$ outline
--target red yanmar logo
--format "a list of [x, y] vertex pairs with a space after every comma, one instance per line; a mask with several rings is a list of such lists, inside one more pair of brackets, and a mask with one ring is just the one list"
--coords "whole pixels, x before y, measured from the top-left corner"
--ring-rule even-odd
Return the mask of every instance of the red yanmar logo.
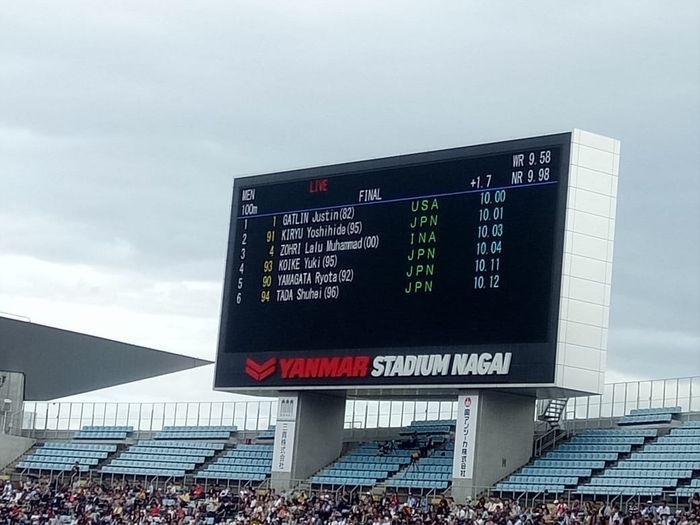
[[[335, 356], [333, 357], [307, 358], [297, 357], [279, 359], [280, 379], [317, 378], [365, 377], [369, 374], [370, 356]], [[257, 381], [262, 381], [276, 373], [278, 360], [274, 356], [266, 361], [259, 363], [250, 358], [246, 358], [245, 365], [245, 373]]]
[[332, 357], [308, 358], [281, 358], [280, 363], [281, 375], [282, 379], [307, 378], [319, 378], [366, 377], [369, 372], [370, 358], [367, 356], [336, 356]]
[[245, 365], [245, 373], [257, 381], [262, 381], [274, 373], [276, 369], [277, 358], [273, 357], [262, 363], [259, 363], [250, 358], [246, 358]]

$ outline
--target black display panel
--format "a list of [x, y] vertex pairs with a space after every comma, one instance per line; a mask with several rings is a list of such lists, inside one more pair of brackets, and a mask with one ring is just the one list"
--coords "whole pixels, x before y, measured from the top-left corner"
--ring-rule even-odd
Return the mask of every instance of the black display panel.
[[570, 135], [566, 134], [244, 178], [235, 181], [215, 388], [231, 389], [407, 386], [495, 384], [544, 384], [553, 383]]

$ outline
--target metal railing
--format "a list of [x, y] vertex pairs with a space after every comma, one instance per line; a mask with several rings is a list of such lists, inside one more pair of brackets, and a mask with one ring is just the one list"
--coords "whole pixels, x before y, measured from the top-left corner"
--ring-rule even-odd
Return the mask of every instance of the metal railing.
[[574, 397], [569, 399], [562, 418], [564, 421], [587, 420], [603, 420], [621, 417], [634, 409], [673, 407], [680, 406], [683, 413], [700, 412], [700, 376], [678, 378], [623, 382], [618, 383], [606, 384], [602, 395]]
[[[85, 426], [132, 426], [135, 432], [152, 432], [161, 430], [164, 426], [179, 426], [236, 425], [239, 430], [252, 431], [265, 430], [276, 423], [277, 404], [275, 400], [207, 402], [115, 403], [85, 402], [24, 402], [21, 435], [34, 435], [33, 431], [42, 431], [48, 435], [76, 431]], [[449, 401], [355, 401], [346, 403], [345, 429], [364, 429], [397, 428], [410, 424], [413, 420], [452, 419], [456, 417], [456, 403]]]
[[[131, 425], [136, 432], [154, 432], [166, 426], [199, 425], [235, 425], [241, 430], [255, 431], [267, 429], [276, 422], [276, 400], [265, 399], [250, 401], [210, 402], [111, 403], [99, 402], [24, 402], [21, 429], [12, 428], [9, 433], [34, 435], [34, 431], [42, 431], [46, 434], [75, 431], [86, 425]], [[612, 418], [620, 417], [632, 409], [643, 408], [681, 406], [683, 413], [700, 412], [700, 376], [607, 384], [603, 394], [570, 398], [562, 416], [562, 421], [601, 421], [601, 425], [610, 425]], [[452, 419], [456, 417], [456, 403], [452, 401], [407, 401], [349, 400], [346, 405], [345, 429], [369, 429], [396, 428], [408, 425], [413, 421], [437, 419]]]
[[561, 442], [571, 437], [571, 433], [568, 429], [552, 428], [540, 436], [535, 438], [533, 445], [533, 457], [537, 458], [543, 455], [547, 451], [552, 449]]

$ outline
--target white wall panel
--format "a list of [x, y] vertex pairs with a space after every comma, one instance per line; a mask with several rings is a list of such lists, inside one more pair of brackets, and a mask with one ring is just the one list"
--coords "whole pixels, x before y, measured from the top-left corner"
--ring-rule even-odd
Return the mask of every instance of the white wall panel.
[[[593, 326], [576, 322], [567, 321], [566, 334], [566, 338], [567, 344], [571, 344], [596, 349], [600, 349], [602, 337], [601, 336], [602, 328], [599, 326]], [[590, 368], [595, 369], [594, 364], [589, 364]]]
[[590, 369], [597, 372], [600, 364], [600, 357], [601, 351], [597, 349], [582, 347], [571, 344], [566, 344], [566, 350], [567, 364], [572, 367], [586, 369]]
[[559, 314], [560, 315], [555, 380], [557, 386], [564, 389], [592, 393], [602, 393], [606, 364], [613, 249], [620, 144], [617, 140], [574, 129], [572, 136], [569, 185], [564, 244], [563, 270]]
[[573, 167], [577, 174], [576, 178], [572, 180], [572, 184], [579, 188], [589, 191], [599, 193], [606, 195], [610, 195], [612, 190], [613, 180], [612, 174], [602, 172], [588, 169], [577, 166]]
[[577, 159], [577, 165], [606, 173], [611, 173], [613, 168], [614, 156], [613, 152], [608, 152], [580, 144]]
[[606, 276], [607, 262], [580, 255], [572, 255], [570, 258], [570, 269], [569, 274], [573, 277], [599, 282], [603, 282]]
[[591, 302], [596, 304], [605, 305], [605, 287], [603, 283], [571, 277], [569, 287], [569, 298], [577, 299], [582, 301]]
[[610, 225], [611, 221], [608, 218], [577, 211], [573, 211], [574, 228], [580, 228], [590, 233], [587, 234], [604, 239], [608, 239], [610, 231]]
[[605, 217], [610, 217], [611, 199], [611, 195], [604, 195], [579, 188], [576, 188], [575, 195], [575, 200], [573, 204], [573, 209]]
[[572, 132], [572, 142], [579, 144], [584, 144], [589, 147], [612, 153], [619, 153], [619, 141], [608, 137], [577, 129]]
[[603, 325], [606, 308], [600, 305], [578, 301], [574, 299], [569, 299], [568, 302], [567, 318], [572, 319], [576, 319], [583, 323], [601, 327]]
[[578, 390], [594, 392], [598, 389], [599, 381], [599, 372], [596, 371], [568, 366], [564, 367], [562, 382], [569, 388], [575, 387]]

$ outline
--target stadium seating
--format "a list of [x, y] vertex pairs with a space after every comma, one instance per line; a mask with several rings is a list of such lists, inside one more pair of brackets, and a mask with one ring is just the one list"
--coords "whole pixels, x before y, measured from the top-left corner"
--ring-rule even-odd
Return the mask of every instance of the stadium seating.
[[226, 440], [230, 439], [231, 435], [237, 431], [237, 426], [166, 426], [153, 437], [157, 440], [174, 440], [183, 439], [187, 440], [194, 439], [219, 440]]
[[405, 435], [410, 434], [445, 434], [455, 429], [456, 424], [456, 420], [425, 420], [423, 421], [414, 421], [409, 425], [401, 428], [400, 433]]
[[455, 428], [455, 420], [418, 420], [400, 429], [400, 434], [416, 436], [416, 448], [430, 444], [430, 448], [435, 447], [429, 456], [418, 460], [417, 464], [409, 465], [415, 448], [405, 448], [406, 444], [393, 442], [393, 447], [380, 453], [381, 442], [375, 441], [361, 444], [312, 477], [310, 481], [315, 484], [341, 486], [346, 485], [368, 487], [386, 480], [386, 485], [394, 488], [421, 489], [446, 489], [451, 481], [453, 446], [453, 442], [448, 442], [450, 434]]
[[102, 473], [115, 475], [153, 476], [182, 477], [193, 471], [219, 451], [224, 449], [224, 443], [154, 440], [141, 441], [127, 448], [122, 454], [100, 469]]
[[81, 430], [74, 434], [73, 439], [83, 439], [98, 440], [102, 439], [111, 440], [121, 440], [126, 439], [129, 433], [133, 432], [133, 426], [83, 426]]
[[634, 436], [638, 437], [641, 436], [647, 438], [655, 438], [658, 434], [658, 430], [655, 428], [644, 428], [640, 429], [630, 428], [626, 428], [622, 429], [618, 428], [608, 428], [604, 429], [588, 429], [576, 435], [579, 437], [584, 437], [592, 435], [604, 437], [615, 436], [615, 437], [622, 436]]
[[677, 406], [675, 407], [659, 407], [655, 408], [633, 409], [630, 411], [629, 415], [633, 416], [642, 415], [648, 415], [665, 414], [669, 413], [673, 415], [679, 415], [682, 411], [682, 407]]
[[700, 435], [692, 436], [693, 427], [689, 425], [672, 429], [669, 434], [660, 437], [597, 475], [592, 477], [590, 481], [578, 487], [577, 492], [584, 495], [635, 495], [652, 496], [660, 494], [664, 491], [674, 490], [678, 485], [692, 478], [693, 472], [700, 467]]
[[608, 462], [617, 461], [621, 454], [627, 454], [635, 447], [643, 446], [646, 439], [655, 437], [657, 433], [656, 429], [589, 429], [575, 436], [495, 485], [495, 489], [504, 492], [559, 492], [577, 487], [582, 481], [591, 477], [595, 472], [603, 470]]
[[273, 440], [275, 436], [275, 427], [276, 426], [272, 425], [267, 428], [269, 429], [263, 430], [261, 431], [257, 434], [256, 439], [261, 440]]
[[372, 486], [396, 473], [402, 466], [410, 463], [412, 450], [408, 449], [396, 448], [380, 456], [379, 451], [380, 442], [374, 441], [361, 444], [312, 477], [310, 481], [315, 484], [330, 485], [346, 485], [367, 487]]
[[692, 479], [688, 485], [682, 487], [678, 487], [675, 492], [676, 497], [689, 497], [696, 493], [700, 493], [700, 477], [698, 478]]
[[392, 477], [386, 483], [387, 487], [413, 489], [437, 489], [442, 490], [446, 489], [452, 480], [452, 473], [454, 442], [449, 442], [436, 448], [429, 456], [420, 459], [415, 463], [402, 470]]
[[14, 469], [21, 471], [70, 471], [77, 460], [80, 464], [80, 471], [85, 472], [97, 465], [111, 454], [117, 450], [117, 446], [110, 444], [99, 444], [56, 442], [47, 442], [42, 446], [25, 455]]
[[252, 482], [261, 482], [271, 474], [273, 446], [269, 444], [239, 444], [219, 457], [205, 468], [200, 470], [195, 474], [195, 478], [222, 480]]
[[[585, 430], [530, 463], [497, 484], [494, 489], [501, 492], [562, 492], [570, 490], [584, 496], [656, 496], [675, 492], [676, 497], [684, 497], [700, 491], [700, 421], [680, 423], [674, 420], [680, 409], [647, 409], [632, 411], [626, 418], [664, 418], [657, 428], [633, 428], [630, 423], [622, 423], [619, 428]], [[166, 426], [151, 439], [140, 441], [124, 449], [115, 443], [89, 443], [88, 440], [124, 440], [134, 429], [129, 426], [84, 426], [77, 432], [71, 442], [48, 442], [26, 454], [15, 467], [18, 472], [68, 472], [78, 460], [82, 473], [91, 470], [117, 476], [184, 477], [190, 475], [202, 479], [254, 483], [263, 481], [272, 473], [272, 445], [268, 443], [240, 444], [226, 451], [227, 442], [236, 431], [236, 426]], [[370, 487], [384, 482], [388, 488], [412, 490], [446, 490], [451, 483], [454, 442], [449, 441], [455, 425], [454, 420], [416, 421], [400, 430], [404, 436], [414, 436], [419, 446], [430, 440], [436, 447], [430, 455], [411, 465], [411, 448], [396, 448], [379, 455], [380, 441], [363, 443], [314, 475], [310, 480], [311, 484]], [[257, 441], [274, 439], [274, 425], [256, 435]], [[675, 423], [670, 429], [663, 426], [671, 419]], [[658, 436], [660, 427], [666, 434]]]
[[617, 420], [618, 425], [660, 424], [666, 424], [671, 422], [673, 417], [681, 413], [681, 407], [668, 407], [664, 408], [658, 408], [636, 409], [630, 411], [630, 414], [622, 417]]

